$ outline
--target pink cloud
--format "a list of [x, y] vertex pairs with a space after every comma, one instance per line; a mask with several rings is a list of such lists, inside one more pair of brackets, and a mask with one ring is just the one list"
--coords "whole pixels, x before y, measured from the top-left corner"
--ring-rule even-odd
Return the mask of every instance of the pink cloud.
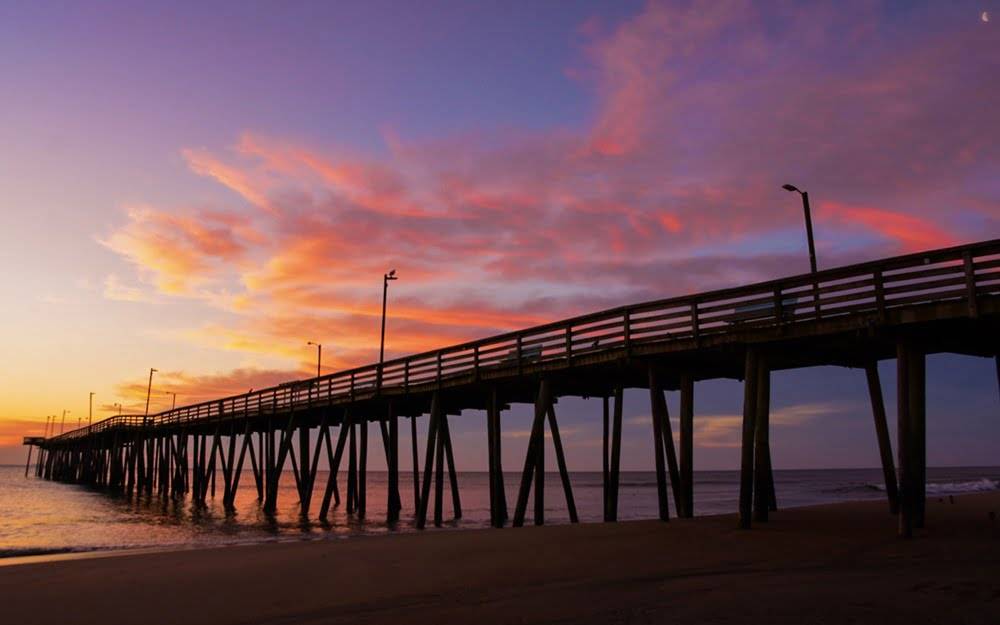
[[894, 242], [902, 252], [912, 252], [949, 246], [957, 242], [956, 238], [944, 228], [930, 220], [919, 217], [871, 207], [846, 205], [834, 202], [825, 202], [820, 205], [820, 217], [850, 226], [872, 231]]
[[[983, 164], [1000, 162], [1000, 124], [991, 112], [1000, 106], [1000, 85], [988, 79], [993, 43], [986, 34], [945, 31], [911, 39], [883, 26], [864, 2], [790, 7], [766, 24], [755, 5], [738, 2], [692, 2], [679, 8], [655, 2], [616, 26], [586, 24], [585, 71], [573, 72], [595, 95], [593, 119], [580, 127], [518, 133], [470, 133], [412, 142], [394, 130], [387, 138], [389, 155], [377, 158], [247, 132], [230, 151], [185, 150], [190, 169], [230, 189], [246, 203], [212, 212], [137, 209], [104, 243], [138, 267], [140, 275], [166, 293], [196, 295], [231, 306], [233, 323], [192, 329], [194, 340], [219, 347], [298, 358], [296, 350], [307, 335], [336, 345], [329, 361], [340, 367], [370, 361], [380, 313], [380, 275], [394, 266], [403, 277], [391, 294], [391, 352], [419, 350], [623, 302], [725, 286], [785, 274], [801, 258], [756, 252], [800, 225], [798, 201], [779, 189], [783, 181], [805, 185], [816, 199], [828, 264], [885, 254], [882, 248], [840, 250], [860, 232], [892, 241], [901, 252], [984, 236], [958, 226], [953, 201], [977, 215], [1000, 214], [996, 190], [981, 182]], [[845, 40], [865, 52], [863, 64], [849, 59], [829, 60]]]

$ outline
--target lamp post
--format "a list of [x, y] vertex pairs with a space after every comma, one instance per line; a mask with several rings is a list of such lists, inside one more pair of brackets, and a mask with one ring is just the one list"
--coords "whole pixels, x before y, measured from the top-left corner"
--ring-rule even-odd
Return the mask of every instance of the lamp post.
[[49, 428], [52, 416], [47, 414], [46, 419], [46, 423], [44, 435], [45, 438], [48, 438], [49, 434]]
[[65, 425], [65, 418], [67, 413], [72, 411], [64, 409], [62, 415], [60, 433], [61, 435], [64, 431]]
[[806, 228], [811, 271], [813, 273], [817, 273], [817, 264], [814, 243], [811, 215], [808, 192], [802, 191], [793, 185], [789, 184], [785, 184], [781, 187], [786, 191], [799, 193], [802, 199], [805, 222]]
[[153, 368], [150, 369], [149, 380], [147, 390], [147, 394], [145, 410], [145, 416], [148, 417], [151, 389], [151, 385], [153, 374], [158, 371]]
[[383, 286], [382, 317], [381, 322], [380, 354], [379, 357], [379, 379], [381, 385], [381, 374], [384, 357], [385, 332], [386, 322], [387, 292], [389, 281], [397, 280], [398, 278], [395, 274], [397, 270], [393, 269], [384, 275]]
[[95, 393], [90, 391], [89, 396], [89, 401], [88, 424], [89, 428], [92, 424], [93, 400]]
[[316, 376], [317, 378], [321, 376], [322, 345], [322, 344], [308, 340], [307, 345], [317, 347], [317, 363]]
[[121, 403], [116, 402], [113, 406], [117, 407], [117, 412], [118, 416], [121, 416], [122, 411], [122, 407]]

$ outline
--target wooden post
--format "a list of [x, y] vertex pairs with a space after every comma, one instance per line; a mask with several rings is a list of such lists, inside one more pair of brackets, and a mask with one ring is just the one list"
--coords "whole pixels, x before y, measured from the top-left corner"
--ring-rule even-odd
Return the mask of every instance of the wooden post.
[[[243, 468], [248, 445], [251, 445], [253, 436], [250, 430], [250, 420], [246, 421], [241, 448], [232, 478], [232, 483], [229, 493], [229, 500], [225, 504], [232, 509], [241, 477]], [[230, 461], [232, 463], [232, 455]]]
[[498, 399], [494, 413], [494, 432], [495, 456], [497, 487], [497, 494], [499, 507], [501, 527], [507, 521], [509, 517], [508, 513], [502, 455], [502, 427], [501, 423], [502, 409]]
[[609, 474], [609, 505], [605, 520], [613, 522], [617, 521], [620, 474], [621, 439], [622, 430], [623, 386], [618, 386], [615, 390], [615, 395], [612, 430], [611, 451]]
[[219, 425], [216, 425], [215, 433], [213, 434], [213, 438], [211, 454], [209, 462], [209, 473], [211, 496], [214, 500], [216, 491], [216, 479], [217, 465], [216, 460], [218, 455], [222, 454], [221, 445], [221, 441], [219, 433]]
[[310, 450], [310, 426], [306, 419], [305, 418], [299, 428], [299, 447], [300, 469], [299, 489], [300, 507], [302, 515], [307, 517], [310, 505], [312, 487], [309, 468], [311, 455]]
[[199, 479], [200, 489], [197, 495], [198, 502], [204, 506], [205, 500], [205, 496], [208, 486], [208, 464], [207, 460], [208, 456], [208, 443], [207, 434], [202, 433], [199, 451], [200, 455], [199, 462], [199, 468], [200, 474]]
[[279, 483], [285, 460], [292, 446], [292, 437], [294, 429], [294, 413], [289, 415], [289, 419], [285, 429], [281, 434], [279, 442], [279, 448], [277, 451], [277, 457], [272, 472], [272, 477], [270, 482], [264, 509], [265, 513], [272, 514], [276, 511], [278, 490]]
[[236, 480], [234, 473], [236, 459], [235, 454], [236, 437], [235, 426], [235, 421], [231, 421], [230, 425], [228, 459], [224, 466], [224, 478], [225, 482], [224, 495], [224, 508], [231, 509], [235, 497], [235, 493], [234, 488]]
[[602, 463], [602, 486], [604, 515], [604, 519], [608, 520], [609, 508], [609, 422], [610, 417], [609, 404], [609, 397], [606, 395], [602, 397], [603, 411]]
[[[533, 521], [535, 525], [544, 525], [544, 490], [545, 456], [544, 419], [544, 411], [542, 424], [537, 434], [538, 438], [535, 448], [534, 478], [534, 510]], [[548, 404], [551, 407], [551, 398]]]
[[754, 472], [753, 503], [753, 520], [760, 522], [767, 522], [769, 517], [771, 488], [770, 479], [771, 474], [770, 457], [769, 431], [770, 381], [770, 370], [767, 361], [762, 357], [758, 357], [757, 376], [757, 394], [755, 403]]
[[324, 521], [328, 518], [327, 516], [332, 496], [336, 493], [338, 505], [340, 501], [337, 484], [337, 477], [344, 449], [347, 440], [349, 429], [348, 418], [346, 412], [342, 417], [338, 436], [338, 440], [335, 451], [331, 457], [330, 452], [330, 443], [329, 434], [327, 437], [328, 461], [330, 465], [330, 469], [328, 481], [322, 502], [320, 514], [319, 518]]
[[412, 459], [413, 475], [414, 497], [414, 509], [419, 508], [420, 496], [420, 484], [419, 467], [418, 450], [417, 433], [416, 416], [410, 416], [411, 434]]
[[997, 380], [998, 393], [1000, 393], [1000, 354], [995, 356], [995, 368]]
[[348, 430], [348, 462], [347, 497], [347, 511], [349, 515], [356, 510], [357, 498], [357, 448], [355, 420], [353, 414], [351, 414]]
[[308, 468], [308, 479], [309, 485], [307, 491], [307, 499], [303, 509], [303, 514], [307, 516], [310, 505], [315, 483], [316, 476], [318, 471], [318, 464], [324, 442], [329, 440], [328, 413], [324, 411], [321, 417], [320, 425], [317, 439], [317, 443], [313, 457], [311, 467]]
[[681, 374], [680, 381], [680, 426], [679, 465], [683, 505], [678, 512], [679, 515], [688, 518], [693, 517], [693, 402], [694, 378], [689, 374]]
[[395, 413], [393, 404], [390, 400], [388, 407], [388, 453], [387, 466], [388, 470], [387, 521], [391, 523], [399, 519], [401, 508], [399, 488], [398, 445], [398, 419]]
[[662, 427], [665, 420], [663, 416], [663, 396], [657, 373], [654, 367], [649, 367], [648, 376], [653, 434], [655, 468], [657, 487], [659, 518], [663, 521], [669, 521], [669, 499], [667, 490]]
[[867, 364], [865, 368], [882, 468], [887, 497], [891, 514], [898, 514], [898, 492], [895, 469], [881, 385], [876, 361]]
[[264, 456], [263, 441], [263, 432], [259, 432], [257, 436], [257, 446], [261, 454], [261, 461], [258, 462], [254, 448], [253, 433], [249, 434], [250, 440], [248, 444], [248, 448], [250, 455], [251, 467], [255, 482], [258, 497], [258, 501], [263, 501], [264, 496], [263, 483], [263, 460]]
[[542, 380], [539, 386], [539, 390], [535, 404], [534, 417], [519, 488], [512, 525], [517, 528], [523, 526], [526, 513], [528, 498], [530, 493], [532, 480], [536, 475], [536, 464], [538, 460], [538, 453], [536, 448], [542, 444], [544, 421], [548, 405], [551, 401], [551, 391], [547, 380]]
[[909, 380], [910, 373], [909, 360], [910, 347], [905, 340], [901, 339], [897, 341], [897, 433], [899, 480], [899, 535], [905, 538], [912, 537], [914, 504], [913, 499], [913, 442], [911, 436], [911, 428], [909, 404], [910, 399]]
[[445, 458], [447, 462], [449, 475], [449, 484], [452, 495], [454, 519], [462, 519], [462, 510], [459, 491], [452, 443], [450, 435], [450, 429], [447, 417], [447, 414], [443, 414], [441, 421], [441, 442], [444, 448]]
[[435, 527], [441, 527], [443, 520], [444, 461], [444, 442], [446, 427], [445, 422], [446, 416], [443, 409], [438, 417], [437, 436], [435, 454], [436, 471], [435, 476], [435, 500], [434, 521]]
[[363, 417], [358, 423], [360, 430], [360, 448], [358, 478], [358, 505], [357, 510], [359, 519], [364, 519], [366, 515], [367, 487], [367, 462], [369, 422], [367, 417]]
[[909, 414], [911, 426], [910, 432], [913, 442], [913, 470], [914, 479], [912, 483], [914, 508], [913, 522], [914, 528], [923, 528], [925, 524], [926, 478], [926, 361], [922, 346], [915, 344], [911, 346], [909, 357]]
[[661, 389], [659, 396], [661, 402], [662, 412], [661, 416], [662, 420], [661, 427], [662, 443], [665, 448], [668, 472], [670, 479], [670, 484], [673, 495], [676, 509], [679, 509], [682, 504], [681, 491], [678, 464], [672, 433], [672, 426], [670, 422], [668, 407], [664, 396]]
[[28, 477], [31, 460], [32, 455], [33, 445], [28, 445], [29, 452], [27, 458], [25, 469], [25, 477]]
[[550, 429], [563, 488], [568, 512], [571, 523], [578, 523], [578, 517], [564, 454], [563, 448], [554, 410], [554, 406], [550, 403], [548, 410], [549, 425]]
[[499, 519], [499, 507], [496, 490], [497, 483], [496, 476], [495, 449], [495, 436], [493, 418], [494, 411], [496, 407], [496, 392], [494, 388], [492, 392], [486, 408], [486, 418], [489, 484], [490, 514], [491, 526], [496, 528], [501, 526]]
[[417, 529], [423, 529], [426, 524], [427, 509], [431, 485], [432, 472], [438, 426], [439, 414], [441, 410], [439, 394], [436, 392], [432, 395], [427, 438], [427, 449], [425, 455], [425, 462], [422, 488], [417, 498], [418, 502], [418, 510], [416, 523]]
[[748, 530], [751, 526], [751, 521], [753, 497], [754, 443], [758, 372], [758, 362], [757, 353], [751, 346], [746, 349], [744, 379], [744, 400], [741, 451], [741, 471], [739, 505], [739, 527]]

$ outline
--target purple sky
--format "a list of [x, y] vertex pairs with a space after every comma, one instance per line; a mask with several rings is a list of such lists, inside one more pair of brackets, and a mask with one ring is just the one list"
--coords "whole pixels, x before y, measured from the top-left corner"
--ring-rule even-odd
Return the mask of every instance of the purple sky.
[[[812, 193], [820, 267], [1000, 236], [1000, 35], [991, 16], [997, 2], [848, 2], [314, 3], [8, 3], [0, 7], [0, 248], [5, 268], [2, 325], [7, 356], [0, 367], [0, 461], [19, 460], [19, 436], [41, 432], [48, 414], [86, 419], [88, 392], [96, 391], [95, 419], [110, 415], [116, 402], [141, 409], [148, 367], [158, 368], [154, 409], [166, 408], [173, 390], [182, 403], [306, 375], [314, 365], [306, 340], [322, 340], [328, 371], [376, 358], [381, 271], [395, 266], [403, 278], [393, 286], [388, 353], [399, 355], [619, 304], [750, 282], [807, 270], [799, 204], [779, 186], [790, 181]], [[823, 368], [775, 375], [775, 463], [778, 467], [875, 466], [877, 456], [862, 372]], [[1000, 451], [1000, 404], [991, 362], [942, 355], [929, 360], [929, 459], [932, 464], [996, 464]], [[741, 408], [739, 384], [719, 381], [697, 386], [697, 469], [736, 467], [734, 418]], [[599, 406], [566, 400], [559, 405], [571, 467], [598, 468]], [[647, 401], [638, 393], [628, 395], [625, 467], [651, 467]], [[454, 424], [462, 468], [485, 467], [483, 420], [473, 415]], [[519, 407], [509, 419], [508, 463], [519, 463], [527, 412]], [[882, 380], [891, 410], [895, 377], [885, 362]]]

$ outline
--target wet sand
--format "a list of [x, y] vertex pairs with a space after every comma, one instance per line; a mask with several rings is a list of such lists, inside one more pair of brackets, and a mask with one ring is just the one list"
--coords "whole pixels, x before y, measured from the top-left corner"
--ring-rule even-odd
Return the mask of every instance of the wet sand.
[[908, 542], [895, 537], [895, 522], [883, 502], [860, 502], [778, 511], [771, 522], [743, 532], [735, 528], [735, 516], [674, 520], [496, 530], [442, 531], [318, 542], [300, 542], [51, 561], [0, 567], [0, 612], [4, 623], [177, 623], [246, 624], [381, 623], [961, 623], [997, 623], [1000, 616], [1000, 492], [928, 500], [928, 527]]

